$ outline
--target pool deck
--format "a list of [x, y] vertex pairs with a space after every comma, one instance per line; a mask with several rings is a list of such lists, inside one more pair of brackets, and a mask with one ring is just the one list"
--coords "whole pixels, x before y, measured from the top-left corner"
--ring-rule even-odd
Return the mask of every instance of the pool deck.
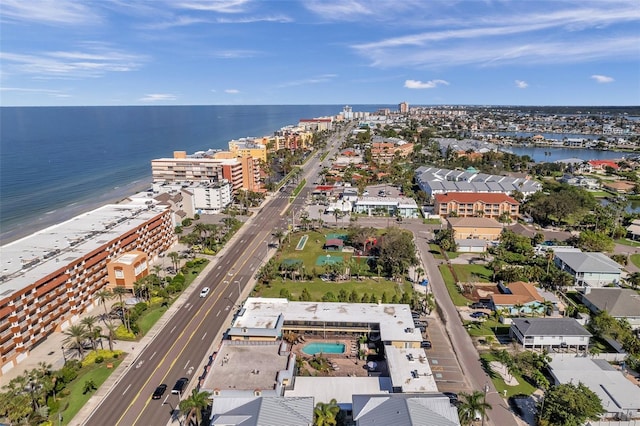
[[[324, 339], [317, 337], [309, 337], [309, 335], [304, 335], [304, 341], [300, 341], [292, 346], [292, 350], [297, 356], [306, 359], [310, 359], [314, 356], [306, 354], [301, 350], [309, 343], [339, 343], [345, 345], [345, 353], [322, 353], [322, 357], [328, 359], [332, 366], [329, 372], [323, 375], [334, 377], [365, 377], [369, 376], [369, 371], [366, 367], [366, 361], [357, 359], [359, 344], [356, 339], [345, 337], [335, 337]], [[378, 362], [379, 367], [377, 371], [384, 371], [387, 365], [383, 362]]]

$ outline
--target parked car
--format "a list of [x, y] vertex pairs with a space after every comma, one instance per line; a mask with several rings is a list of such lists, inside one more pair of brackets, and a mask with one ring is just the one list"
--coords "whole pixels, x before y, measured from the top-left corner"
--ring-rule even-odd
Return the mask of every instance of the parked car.
[[421, 348], [425, 349], [429, 349], [433, 347], [432, 346], [431, 341], [427, 340], [425, 340], [421, 342]]
[[490, 304], [483, 302], [475, 302], [470, 305], [470, 307], [473, 309], [491, 309], [491, 308]]
[[177, 381], [172, 389], [171, 393], [174, 394], [178, 394], [182, 393], [187, 384], [189, 380], [188, 378], [184, 377], [182, 378], [181, 378]]
[[160, 384], [155, 390], [152, 396], [152, 399], [156, 400], [161, 398], [165, 392], [167, 388], [167, 385], [165, 384]]
[[487, 313], [480, 311], [476, 311], [469, 315], [473, 318], [479, 319], [482, 318], [487, 318], [489, 315]]
[[201, 299], [202, 298], [206, 297], [209, 293], [210, 292], [210, 288], [209, 287], [205, 287], [201, 290], [200, 295]]
[[452, 405], [458, 405], [459, 401], [458, 396], [456, 393], [452, 392], [443, 392], [443, 395], [447, 396], [449, 398], [451, 406]]

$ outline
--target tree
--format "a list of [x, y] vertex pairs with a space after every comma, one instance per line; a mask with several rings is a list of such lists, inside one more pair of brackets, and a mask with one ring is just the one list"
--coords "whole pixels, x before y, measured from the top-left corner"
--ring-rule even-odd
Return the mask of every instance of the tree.
[[597, 420], [599, 415], [605, 412], [603, 408], [602, 403], [598, 395], [582, 383], [575, 385], [572, 382], [551, 387], [547, 392], [539, 405], [538, 410], [540, 413], [540, 425], [546, 425], [581, 426], [585, 423], [587, 419]]
[[337, 403], [336, 399], [332, 399], [329, 403], [318, 402], [314, 410], [314, 426], [333, 426], [337, 425], [337, 417], [340, 411], [340, 409]]
[[113, 289], [113, 293], [119, 300], [120, 306], [122, 309], [122, 315], [123, 315], [122, 319], [123, 325], [128, 329], [126, 330], [131, 331], [128, 319], [128, 311], [124, 303], [123, 299], [124, 295], [128, 293], [128, 292], [124, 287], [118, 286]]
[[471, 394], [465, 393], [460, 393], [460, 399], [461, 403], [458, 408], [458, 414], [461, 425], [464, 426], [470, 425], [474, 420], [476, 416], [476, 413], [480, 413], [483, 417], [486, 413], [486, 410], [491, 410], [492, 406], [485, 401], [485, 394], [481, 391], [475, 391]]
[[166, 255], [171, 259], [173, 267], [177, 272], [179, 268], [180, 258], [180, 257], [179, 253], [175, 252], [171, 252]]
[[113, 295], [110, 291], [103, 289], [96, 293], [96, 299], [103, 307], [105, 312], [105, 316], [108, 313], [106, 304], [108, 300], [110, 300], [113, 296]]
[[107, 337], [109, 346], [109, 350], [113, 352], [113, 345], [115, 338], [115, 333], [117, 329], [117, 325], [116, 325], [109, 321], [110, 322], [105, 322], [105, 326], [107, 330], [105, 337]]
[[196, 426], [197, 426], [201, 423], [203, 410], [209, 405], [209, 400], [210, 392], [199, 392], [195, 387], [192, 391], [190, 396], [179, 403], [179, 409], [184, 412], [186, 417], [190, 416], [192, 412], [195, 414], [196, 420]]
[[70, 347], [78, 350], [79, 357], [82, 359], [84, 354], [83, 349], [83, 344], [87, 337], [87, 330], [83, 324], [77, 324], [69, 327], [63, 334], [67, 336], [64, 340], [64, 343]]
[[94, 316], [88, 316], [81, 319], [80, 323], [86, 327], [86, 337], [88, 337], [91, 343], [93, 350], [96, 350], [96, 340], [99, 336], [100, 329], [95, 325], [98, 321], [98, 317]]

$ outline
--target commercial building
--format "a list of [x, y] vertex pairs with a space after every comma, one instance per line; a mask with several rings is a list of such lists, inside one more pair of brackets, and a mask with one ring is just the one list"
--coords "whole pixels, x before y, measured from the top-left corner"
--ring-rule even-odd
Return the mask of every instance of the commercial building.
[[107, 290], [112, 290], [117, 287], [121, 287], [133, 292], [135, 282], [149, 275], [149, 266], [147, 254], [139, 250], [134, 250], [122, 254], [111, 261], [107, 262], [108, 279]]
[[258, 160], [251, 157], [238, 157], [230, 152], [216, 152], [213, 157], [187, 156], [182, 150], [174, 153], [174, 158], [167, 158], [155, 159], [151, 161], [153, 183], [183, 182], [196, 182], [217, 183], [226, 180], [230, 182], [234, 193], [240, 190], [256, 191], [260, 189], [260, 177]]
[[369, 216], [381, 215], [398, 216], [406, 218], [414, 218], [418, 217], [418, 207], [416, 203], [412, 198], [404, 197], [359, 197], [353, 207], [353, 212], [361, 214], [366, 214]]
[[196, 214], [215, 214], [219, 213], [232, 202], [232, 190], [231, 185], [226, 179], [221, 182], [212, 184], [204, 183], [200, 183], [181, 188], [181, 193], [183, 197], [183, 209], [188, 217], [192, 217]]
[[233, 140], [228, 143], [229, 151], [237, 157], [252, 157], [267, 163], [267, 149], [266, 145], [259, 143], [258, 144], [254, 138], [242, 138], [237, 140]]
[[452, 192], [501, 193], [511, 195], [516, 191], [521, 193], [525, 198], [542, 189], [541, 183], [527, 178], [493, 175], [477, 172], [475, 169], [466, 171], [445, 169], [427, 166], [422, 166], [415, 170], [416, 181], [419, 187], [431, 197], [440, 194]]
[[498, 241], [503, 228], [501, 224], [494, 219], [475, 217], [447, 217], [448, 228], [453, 232], [454, 239], [458, 240], [471, 239], [478, 239], [490, 241]]
[[132, 199], [127, 203], [106, 205], [1, 247], [0, 304], [0, 340], [1, 370], [3, 374], [28, 356], [29, 350], [53, 332], [66, 328], [78, 319], [78, 315], [95, 305], [94, 294], [109, 285], [107, 263], [125, 253], [140, 251], [152, 259], [175, 243], [174, 221], [170, 210], [151, 199], [142, 197]]
[[502, 215], [507, 215], [510, 219], [515, 220], [519, 215], [519, 202], [506, 194], [502, 193], [478, 193], [451, 192], [447, 193], [434, 195], [434, 213], [444, 217], [454, 212], [459, 217], [466, 217], [479, 216], [487, 218], [499, 219]]

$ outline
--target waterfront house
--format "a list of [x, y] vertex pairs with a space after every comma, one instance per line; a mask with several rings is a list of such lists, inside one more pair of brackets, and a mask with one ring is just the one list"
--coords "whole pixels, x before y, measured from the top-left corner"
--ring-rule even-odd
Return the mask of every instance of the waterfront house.
[[565, 350], [580, 352], [587, 350], [591, 335], [588, 331], [573, 318], [514, 318], [511, 323], [510, 336], [518, 341], [522, 345], [524, 349], [541, 350], [546, 350], [550, 352], [557, 350]]
[[626, 228], [627, 232], [627, 237], [634, 240], [639, 240], [640, 238], [640, 219], [636, 219], [631, 222], [631, 224]]

